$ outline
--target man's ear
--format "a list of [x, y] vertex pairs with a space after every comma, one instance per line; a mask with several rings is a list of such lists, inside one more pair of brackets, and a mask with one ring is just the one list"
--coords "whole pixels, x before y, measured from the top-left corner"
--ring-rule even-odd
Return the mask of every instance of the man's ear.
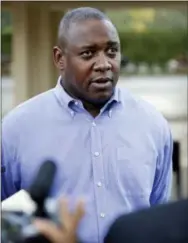
[[53, 58], [55, 66], [59, 69], [57, 70], [63, 71], [65, 67], [65, 57], [63, 51], [60, 47], [56, 46], [53, 48]]

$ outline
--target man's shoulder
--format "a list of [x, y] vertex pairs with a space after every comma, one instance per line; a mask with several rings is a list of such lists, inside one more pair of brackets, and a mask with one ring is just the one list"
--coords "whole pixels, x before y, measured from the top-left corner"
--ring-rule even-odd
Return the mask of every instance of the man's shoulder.
[[14, 108], [4, 116], [2, 122], [3, 126], [7, 126], [11, 125], [14, 126], [18, 124], [23, 124], [23, 121], [30, 120], [31, 123], [32, 117], [34, 118], [35, 117], [38, 115], [42, 115], [41, 113], [45, 110], [44, 108], [48, 106], [48, 102], [50, 103], [53, 97], [52, 94], [52, 90], [48, 90], [48, 91], [41, 93], [21, 103]]

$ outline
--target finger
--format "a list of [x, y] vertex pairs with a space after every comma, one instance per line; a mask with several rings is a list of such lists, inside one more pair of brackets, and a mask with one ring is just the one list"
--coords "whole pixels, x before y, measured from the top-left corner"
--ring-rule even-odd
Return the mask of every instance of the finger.
[[65, 230], [76, 229], [79, 222], [83, 216], [85, 212], [84, 209], [84, 204], [83, 200], [79, 200], [74, 211], [75, 212], [70, 212], [70, 211], [68, 207], [68, 202], [66, 198], [62, 198], [60, 202], [60, 221], [64, 229]]
[[63, 231], [58, 228], [55, 224], [50, 221], [44, 220], [40, 220], [38, 219], [34, 221], [34, 224], [41, 234], [43, 235], [49, 240], [54, 243], [61, 243], [63, 242], [64, 234], [63, 236]]
[[77, 227], [78, 224], [84, 215], [85, 213], [84, 203], [83, 200], [79, 200], [76, 207], [75, 211], [73, 215], [73, 218], [75, 227]]
[[69, 224], [69, 223], [71, 219], [71, 214], [68, 207], [68, 200], [66, 198], [62, 198], [60, 201], [59, 208], [60, 208], [59, 212], [60, 210], [60, 221], [61, 225], [65, 227], [66, 229], [66, 225]]

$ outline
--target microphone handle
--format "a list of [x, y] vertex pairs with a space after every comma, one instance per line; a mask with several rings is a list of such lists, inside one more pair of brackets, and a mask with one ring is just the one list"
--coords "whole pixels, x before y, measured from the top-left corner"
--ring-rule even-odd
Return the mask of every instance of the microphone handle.
[[26, 239], [23, 243], [54, 243], [50, 241], [46, 238], [46, 237], [40, 234], [41, 235], [39, 235], [32, 237]]

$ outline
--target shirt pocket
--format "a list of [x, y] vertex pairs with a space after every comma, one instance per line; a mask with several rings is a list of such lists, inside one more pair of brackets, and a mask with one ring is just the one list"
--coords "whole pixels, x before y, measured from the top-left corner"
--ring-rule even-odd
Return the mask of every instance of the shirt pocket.
[[155, 155], [151, 150], [147, 154], [137, 148], [128, 148], [125, 146], [121, 146], [116, 148], [116, 158], [115, 165], [116, 177], [119, 185], [123, 188], [124, 192], [124, 194], [129, 195], [136, 195], [141, 196], [148, 195], [151, 193], [152, 189], [155, 171], [156, 162]]

